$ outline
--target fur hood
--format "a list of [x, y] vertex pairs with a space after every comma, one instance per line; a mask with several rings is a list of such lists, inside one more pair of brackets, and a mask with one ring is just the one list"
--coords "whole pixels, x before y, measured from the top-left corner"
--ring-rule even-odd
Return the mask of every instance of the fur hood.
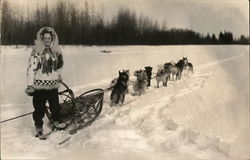
[[37, 33], [36, 39], [35, 42], [35, 46], [34, 50], [35, 49], [37, 53], [41, 54], [44, 51], [45, 47], [45, 46], [42, 40], [42, 35], [40, 34], [44, 31], [42, 30], [48, 30], [52, 32], [53, 40], [50, 47], [53, 53], [59, 52], [62, 50], [59, 47], [59, 42], [58, 37], [54, 29], [50, 27], [44, 27], [40, 29]]

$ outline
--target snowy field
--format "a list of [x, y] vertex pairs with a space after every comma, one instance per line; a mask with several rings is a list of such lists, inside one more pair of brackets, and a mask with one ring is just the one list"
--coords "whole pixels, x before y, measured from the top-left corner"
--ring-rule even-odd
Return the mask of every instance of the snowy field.
[[[224, 46], [104, 46], [100, 47], [94, 46], [90, 47], [82, 46], [62, 46], [65, 63], [63, 74], [64, 81], [77, 95], [94, 88], [107, 88], [111, 80], [118, 75], [118, 70], [129, 69], [131, 74], [131, 80], [135, 79], [132, 72], [149, 65], [153, 67], [153, 73], [155, 73], [158, 65], [163, 64], [172, 60], [177, 61], [185, 55], [194, 66], [194, 74], [187, 76], [176, 82], [171, 81], [167, 87], [156, 88], [156, 80], [152, 79], [152, 85], [143, 96], [132, 96], [133, 90], [131, 85], [123, 106], [110, 108], [109, 92], [105, 92], [103, 111], [97, 120], [90, 126], [79, 131], [73, 136], [69, 135], [67, 131], [59, 131], [51, 134], [46, 141], [41, 141], [34, 137], [35, 132], [31, 115], [1, 124], [1, 159], [92, 159], [97, 160], [101, 159], [140, 160], [210, 159], [223, 160], [232, 159], [236, 160], [243, 159], [250, 159], [250, 153], [249, 76], [249, 47], [242, 45]], [[33, 111], [32, 99], [24, 94], [26, 69], [31, 49], [22, 46], [17, 48], [8, 46], [1, 48], [1, 121], [16, 116]], [[57, 144], [68, 137], [72, 138], [61, 146]], [[111, 53], [101, 53], [102, 50], [111, 50]], [[45, 133], [49, 132], [49, 128], [44, 124]]]

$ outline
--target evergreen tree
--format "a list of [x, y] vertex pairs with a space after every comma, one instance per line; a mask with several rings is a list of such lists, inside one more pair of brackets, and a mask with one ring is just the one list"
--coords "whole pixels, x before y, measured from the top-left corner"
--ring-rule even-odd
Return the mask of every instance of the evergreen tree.
[[217, 40], [215, 34], [212, 34], [212, 42], [213, 44], [217, 43]]
[[9, 44], [11, 40], [10, 39], [12, 30], [11, 29], [11, 23], [12, 19], [11, 14], [11, 9], [9, 5], [8, 1], [3, 1], [2, 4], [2, 15], [1, 19], [2, 17], [1, 30], [1, 44]]

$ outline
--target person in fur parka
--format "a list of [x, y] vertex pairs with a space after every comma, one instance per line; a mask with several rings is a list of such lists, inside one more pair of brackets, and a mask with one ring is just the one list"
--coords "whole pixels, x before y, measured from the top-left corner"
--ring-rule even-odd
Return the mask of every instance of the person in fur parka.
[[40, 139], [45, 139], [45, 138], [42, 132], [43, 124], [43, 118], [45, 114], [45, 105], [48, 100], [54, 124], [58, 127], [66, 125], [60, 122], [60, 108], [58, 94], [58, 90], [59, 84], [58, 82], [62, 80], [61, 75], [62, 70], [63, 66], [63, 58], [61, 49], [59, 48], [58, 39], [56, 32], [52, 28], [48, 27], [44, 27], [39, 30], [37, 34], [37, 38], [35, 41], [35, 46], [32, 51], [31, 55], [29, 59], [27, 71], [27, 87], [25, 91], [28, 95], [33, 96], [33, 105], [34, 107], [33, 118], [35, 122], [35, 126], [37, 131], [37, 135], [38, 135]]

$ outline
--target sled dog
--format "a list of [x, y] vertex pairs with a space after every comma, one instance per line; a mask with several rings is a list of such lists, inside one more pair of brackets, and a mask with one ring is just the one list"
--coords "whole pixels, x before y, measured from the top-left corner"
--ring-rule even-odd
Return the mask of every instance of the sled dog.
[[187, 66], [188, 70], [187, 68], [187, 74], [190, 75], [188, 74], [193, 73], [193, 67], [192, 63], [188, 62]]
[[140, 71], [135, 71], [134, 74], [137, 78], [133, 84], [134, 93], [137, 95], [141, 96], [142, 93], [144, 93], [147, 87], [147, 85], [148, 81], [147, 83], [148, 78], [145, 70], [138, 70]]
[[184, 63], [184, 68], [183, 66], [184, 74], [185, 75], [190, 75], [188, 74], [193, 73], [193, 67], [192, 63], [188, 62], [187, 57], [183, 57]]
[[[114, 78], [110, 83], [110, 89], [114, 87], [117, 82], [118, 78]], [[122, 72], [125, 72], [127, 75], [129, 79], [130, 76], [130, 71], [128, 70], [124, 70], [123, 68]], [[129, 80], [128, 78], [127, 86], [129, 86]], [[128, 93], [128, 89], [127, 88], [126, 93]]]
[[179, 72], [179, 77], [177, 78], [181, 79], [183, 70], [184, 70], [185, 65], [189, 64], [188, 63], [188, 61], [187, 57], [183, 57], [182, 59], [177, 62], [176, 67], [178, 68], [180, 73]]
[[147, 75], [148, 80], [147, 78], [148, 85], [147, 83], [148, 88], [151, 84], [152, 73], [152, 69], [153, 69], [151, 66], [147, 66], [146, 68], [145, 66], [145, 70]]
[[119, 76], [117, 80], [117, 82], [114, 86], [111, 93], [110, 98], [111, 102], [110, 106], [116, 105], [119, 104], [122, 105], [125, 99], [125, 93], [128, 87], [128, 84], [127, 83], [129, 79], [128, 74], [125, 72], [124, 71], [122, 72], [119, 71]]
[[174, 81], [175, 79], [175, 81], [179, 79], [180, 79], [180, 69], [177, 67], [175, 62], [173, 61], [170, 62], [171, 68], [170, 80]]
[[170, 78], [171, 70], [172, 65], [169, 63], [165, 63], [164, 65], [159, 67], [156, 75], [157, 87], [158, 89], [159, 87], [159, 83], [162, 82], [163, 84], [163, 86], [167, 86], [167, 83]]

